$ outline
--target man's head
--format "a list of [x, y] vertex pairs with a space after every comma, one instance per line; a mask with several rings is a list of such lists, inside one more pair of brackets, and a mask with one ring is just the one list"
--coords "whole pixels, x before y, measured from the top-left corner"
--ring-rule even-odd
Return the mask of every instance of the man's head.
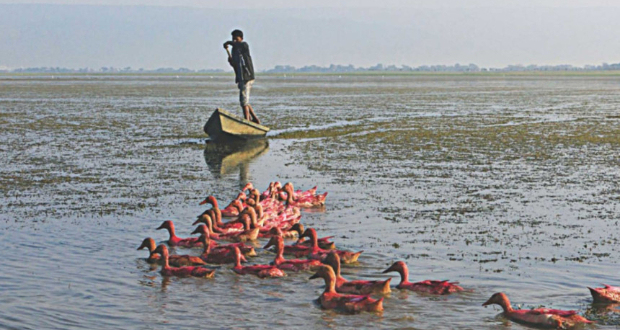
[[232, 34], [232, 40], [235, 41], [242, 41], [243, 39], [243, 32], [241, 30], [235, 29], [237, 30], [232, 31], [231, 36]]

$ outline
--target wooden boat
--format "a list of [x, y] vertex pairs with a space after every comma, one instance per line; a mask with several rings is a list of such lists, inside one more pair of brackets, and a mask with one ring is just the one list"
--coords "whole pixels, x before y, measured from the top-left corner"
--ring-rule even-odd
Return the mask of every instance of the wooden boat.
[[267, 139], [263, 138], [246, 141], [236, 142], [220, 143], [211, 141], [207, 143], [204, 152], [204, 158], [209, 169], [215, 176], [227, 175], [232, 173], [239, 169], [242, 177], [247, 177], [248, 164], [252, 161], [268, 151], [269, 145]]
[[229, 140], [247, 140], [264, 137], [270, 129], [267, 127], [250, 121], [237, 116], [221, 108], [217, 108], [211, 116], [204, 126], [205, 133], [209, 135], [210, 139], [214, 141]]

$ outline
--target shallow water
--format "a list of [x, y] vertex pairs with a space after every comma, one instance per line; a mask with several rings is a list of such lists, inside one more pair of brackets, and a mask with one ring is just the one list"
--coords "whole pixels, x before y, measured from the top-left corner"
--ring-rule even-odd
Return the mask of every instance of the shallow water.
[[[576, 309], [601, 322], [596, 328], [616, 328], [619, 319], [613, 311], [593, 311], [587, 287], [604, 283], [620, 285], [618, 274], [619, 149], [620, 145], [620, 77], [616, 76], [317, 76], [259, 77], [251, 99], [261, 119], [273, 129], [267, 146], [242, 157], [219, 159], [205, 149], [202, 126], [215, 106], [237, 111], [235, 87], [229, 76], [0, 76], [0, 193], [0, 238], [4, 257], [0, 280], [0, 328], [16, 329], [123, 328], [301, 328], [520, 329], [525, 327], [502, 319], [498, 309], [479, 306], [496, 291], [506, 292], [516, 306]], [[179, 236], [189, 236], [194, 216], [204, 209], [197, 203], [210, 193], [226, 204], [248, 179], [263, 190], [271, 180], [290, 181], [303, 190], [316, 185], [329, 193], [324, 211], [303, 213], [302, 223], [317, 228], [320, 236], [335, 235], [338, 247], [364, 251], [358, 265], [342, 269], [346, 278], [384, 279], [381, 271], [397, 260], [406, 260], [413, 280], [446, 279], [458, 281], [471, 292], [439, 297], [395, 291], [386, 298], [382, 314], [344, 315], [320, 309], [314, 302], [324, 284], [304, 273], [273, 280], [237, 276], [226, 266], [219, 267], [214, 280], [164, 278], [144, 262], [145, 252], [135, 250], [145, 236], [165, 241], [166, 233], [154, 230], [165, 219], [174, 219]], [[267, 263], [274, 255], [262, 252], [252, 262]], [[176, 252], [199, 254], [196, 249]]]

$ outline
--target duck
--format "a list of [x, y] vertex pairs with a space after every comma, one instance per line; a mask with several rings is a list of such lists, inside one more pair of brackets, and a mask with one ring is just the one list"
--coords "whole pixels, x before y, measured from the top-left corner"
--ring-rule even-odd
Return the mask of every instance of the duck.
[[[301, 198], [305, 198], [309, 197], [316, 196], [317, 186], [315, 186], [307, 191], [297, 190], [295, 192], [293, 184], [291, 182], [287, 182], [284, 186], [285, 187], [291, 186], [290, 187], [293, 192], [293, 199], [297, 200], [297, 199]], [[281, 188], [282, 190], [285, 188]]]
[[235, 199], [229, 205], [222, 209], [221, 208], [221, 213], [223, 217], [235, 217], [239, 215], [239, 214], [246, 206], [243, 200]]
[[259, 234], [259, 238], [270, 238], [276, 236], [289, 239], [296, 238], [297, 238], [299, 232], [295, 231], [289, 230], [284, 231], [278, 227], [272, 227], [266, 232], [260, 231]]
[[327, 191], [324, 194], [312, 196], [304, 196], [296, 200], [294, 198], [294, 194], [292, 186], [283, 186], [283, 192], [286, 193], [286, 204], [289, 205], [296, 206], [302, 208], [308, 208], [321, 207], [325, 205], [325, 200], [327, 195]]
[[339, 255], [332, 250], [327, 256], [324, 261], [325, 264], [331, 266], [336, 276], [336, 291], [340, 293], [346, 293], [367, 295], [372, 294], [386, 294], [391, 292], [390, 286], [391, 278], [382, 281], [378, 280], [370, 281], [372, 280], [359, 280], [349, 281], [341, 276], [340, 269], [341, 268]]
[[[204, 265], [207, 263], [200, 258], [195, 256], [185, 255], [169, 255], [169, 264], [174, 267], [188, 266], [197, 265]], [[163, 263], [164, 261], [161, 255], [154, 253], [156, 248], [156, 244], [153, 238], [148, 237], [144, 239], [141, 245], [136, 250], [141, 250], [147, 248], [149, 252], [149, 257], [145, 260], [149, 263]]]
[[[206, 225], [201, 224], [191, 233], [192, 235], [197, 234], [206, 235], [209, 239], [210, 248], [212, 249], [212, 252], [216, 252], [219, 250], [225, 250], [228, 254], [228, 252], [232, 251], [233, 247], [236, 246], [240, 249], [243, 255], [250, 257], [257, 256], [257, 254], [253, 246], [246, 245], [243, 243], [234, 243], [221, 245], [214, 241], [211, 237], [211, 233]], [[199, 243], [200, 241], [202, 245], [202, 240], [201, 242], [199, 238]]]
[[286, 275], [282, 270], [275, 266], [269, 265], [263, 265], [241, 266], [241, 252], [238, 247], [233, 247], [233, 254], [235, 258], [234, 266], [232, 269], [234, 272], [240, 275], [245, 275], [249, 274], [254, 275], [260, 278], [282, 277]]
[[397, 261], [382, 273], [397, 272], [401, 275], [401, 281], [395, 288], [440, 295], [443, 295], [463, 291], [463, 288], [455, 282], [432, 280], [427, 280], [413, 283], [408, 281], [409, 272], [406, 264], [401, 261]]
[[170, 220], [166, 220], [156, 229], [158, 230], [163, 229], [167, 229], [169, 234], [169, 238], [167, 242], [169, 246], [174, 247], [172, 246], [189, 247], [196, 247], [201, 245], [196, 237], [186, 238], [181, 238], [176, 236], [174, 223]]
[[[317, 238], [318, 243], [320, 248], [326, 250], [335, 250], [336, 248], [335, 243], [330, 241], [334, 236], [326, 236], [328, 237]], [[290, 230], [298, 233], [298, 236], [301, 236], [305, 230], [304, 226], [300, 223], [297, 223], [292, 226]], [[304, 240], [304, 238], [300, 238], [295, 244], [296, 245], [308, 246], [309, 248], [312, 244], [312, 241], [308, 240]]]
[[[235, 262], [235, 256], [233, 255], [234, 249], [233, 247], [221, 247], [214, 249], [211, 248], [211, 244], [209, 244], [210, 239], [209, 239], [207, 234], [201, 234], [198, 240], [203, 244], [204, 248], [202, 254], [200, 255], [200, 259], [207, 263], [216, 264], [226, 264], [230, 263]], [[247, 261], [243, 254], [241, 256], [241, 262], [247, 262]]]
[[620, 303], [620, 287], [616, 287], [604, 284], [603, 283], [604, 288], [595, 288], [587, 287], [590, 291], [593, 298], [593, 303]]
[[328, 265], [324, 265], [319, 267], [317, 271], [310, 279], [323, 278], [325, 282], [325, 291], [319, 296], [318, 301], [321, 307], [325, 309], [336, 309], [351, 313], [355, 313], [364, 311], [373, 312], [378, 312], [383, 311], [383, 298], [378, 299], [374, 299], [367, 295], [347, 295], [336, 292], [336, 277], [332, 267]]
[[210, 278], [214, 277], [215, 270], [197, 266], [171, 267], [169, 263], [169, 254], [168, 249], [165, 245], [161, 244], [155, 249], [154, 253], [159, 253], [162, 257], [164, 261], [162, 265], [161, 274], [164, 276], [191, 277]]
[[321, 249], [318, 245], [318, 240], [316, 231], [312, 228], [307, 228], [304, 232], [300, 237], [301, 238], [308, 237], [312, 243], [311, 247], [307, 250], [303, 251], [301, 256], [305, 256], [310, 259], [315, 259], [323, 261], [326, 258], [330, 251], [333, 251], [338, 254], [340, 258], [342, 263], [347, 264], [356, 262], [363, 251], [355, 252], [346, 251], [340, 250], [325, 250]]
[[508, 298], [504, 293], [499, 292], [492, 295], [482, 306], [487, 306], [493, 304], [501, 305], [505, 317], [513, 321], [530, 325], [549, 328], [564, 329], [571, 328], [578, 324], [589, 324], [593, 322], [577, 314], [577, 312], [573, 310], [559, 310], [544, 308], [529, 309], [517, 310], [513, 309]]
[[264, 250], [272, 246], [276, 246], [276, 256], [274, 260], [271, 264], [283, 270], [292, 271], [296, 272], [309, 270], [313, 271], [323, 264], [317, 260], [303, 259], [298, 259], [288, 260], [284, 259], [283, 254], [284, 247], [283, 238], [280, 236], [273, 236], [269, 241], [264, 247]]
[[236, 219], [225, 224], [221, 227], [217, 225], [217, 224], [213, 219], [214, 216], [212, 210], [210, 209], [198, 216], [196, 221], [191, 225], [195, 225], [201, 223], [208, 225], [212, 231], [212, 239], [219, 239], [218, 236], [220, 234], [225, 234], [238, 233], [243, 231], [243, 223]]
[[213, 207], [209, 210], [205, 211], [205, 213], [208, 212], [212, 219], [215, 227], [222, 227], [225, 225], [222, 221], [222, 214], [220, 209], [219, 208], [217, 200], [214, 196], [210, 195], [198, 204], [200, 205], [209, 204]]
[[245, 242], [257, 240], [260, 228], [256, 227], [257, 228], [251, 228], [251, 218], [248, 214], [244, 214], [241, 218], [244, 226], [244, 230], [240, 232], [235, 232], [224, 234], [219, 234], [219, 239], [223, 239], [228, 240], [235, 242]]

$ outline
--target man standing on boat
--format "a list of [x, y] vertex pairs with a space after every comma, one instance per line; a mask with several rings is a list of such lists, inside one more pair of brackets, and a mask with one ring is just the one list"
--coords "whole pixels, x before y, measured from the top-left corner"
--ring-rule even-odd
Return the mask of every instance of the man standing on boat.
[[[235, 81], [237, 83], [240, 93], [240, 103], [246, 120], [250, 120], [260, 125], [260, 122], [255, 114], [252, 107], [249, 103], [250, 91], [255, 78], [254, 75], [254, 70], [248, 44], [243, 41], [243, 32], [239, 30], [234, 30], [232, 33], [232, 41], [225, 42], [223, 46], [227, 51], [229, 55], [228, 62], [234, 69], [236, 78]], [[232, 46], [232, 55], [228, 50], [228, 46]]]

